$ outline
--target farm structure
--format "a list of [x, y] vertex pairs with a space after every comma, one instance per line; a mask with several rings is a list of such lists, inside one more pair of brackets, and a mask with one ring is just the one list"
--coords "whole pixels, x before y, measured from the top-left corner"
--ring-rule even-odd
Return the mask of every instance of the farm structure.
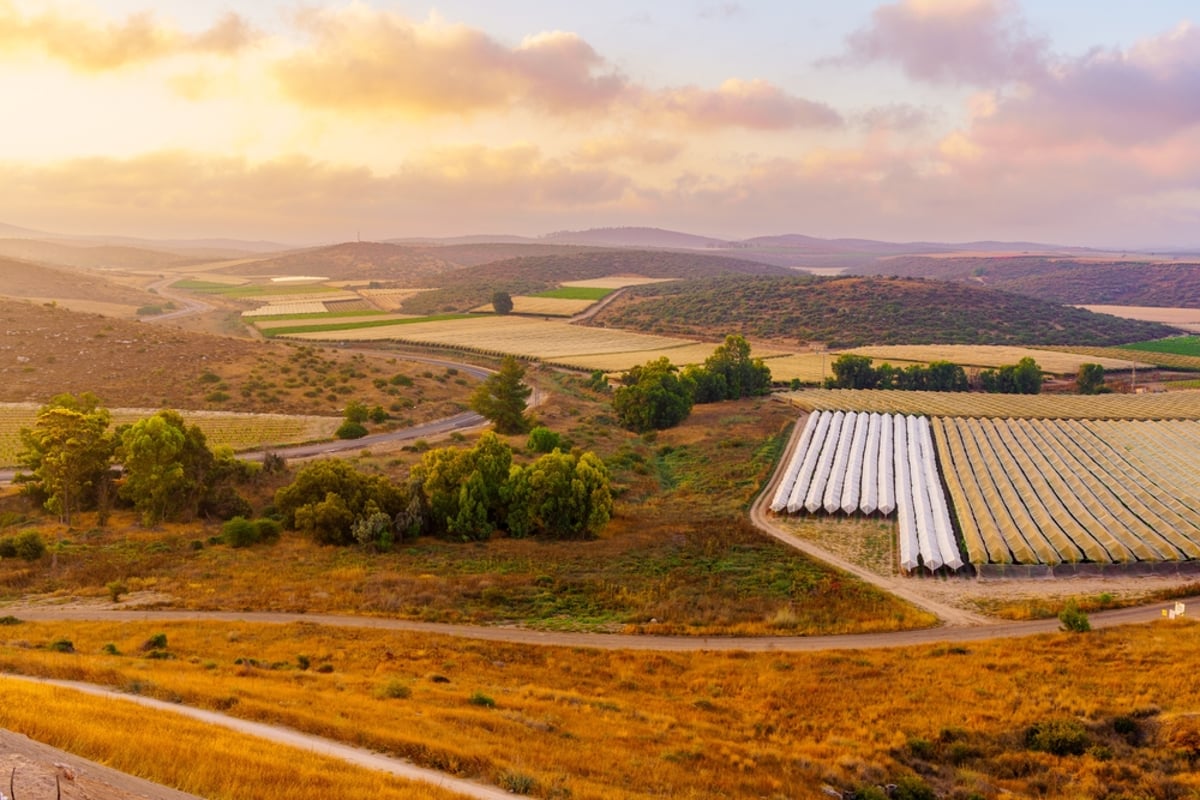
[[800, 439], [771, 503], [771, 511], [881, 514], [888, 517], [895, 511], [898, 523], [900, 567], [905, 571], [946, 568], [955, 571], [964, 565], [954, 535], [946, 500], [938, 476], [928, 418], [916, 416], [834, 411], [810, 413]]
[[[810, 414], [791, 462], [786, 465], [771, 507], [776, 512], [891, 514], [893, 503], [898, 525], [900, 565], [903, 570], [970, 567], [981, 575], [1066, 575], [1110, 572], [1200, 574], [1200, 472], [1193, 455], [1200, 447], [1200, 421], [1194, 413], [1195, 392], [1175, 396], [1114, 396], [1091, 408], [1095, 413], [1114, 412], [1106, 418], [1072, 417], [1073, 403], [1063, 402], [1064, 415], [988, 416], [968, 412], [919, 415], [877, 411], [823, 410]], [[1173, 419], [1154, 416], [1166, 408], [1183, 414]], [[1011, 398], [1017, 411], [1024, 398]], [[872, 393], [852, 393], [857, 400]]]

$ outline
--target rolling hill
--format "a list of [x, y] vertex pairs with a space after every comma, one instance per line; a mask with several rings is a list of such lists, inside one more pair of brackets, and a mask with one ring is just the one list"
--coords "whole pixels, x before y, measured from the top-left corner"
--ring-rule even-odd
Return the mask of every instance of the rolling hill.
[[1097, 304], [1200, 308], [1200, 263], [1157, 262], [1144, 260], [1089, 261], [1032, 256], [983, 258], [979, 257], [945, 258], [910, 257], [890, 259], [870, 268], [860, 268], [856, 272], [970, 282], [996, 289], [1068, 304]]
[[375, 281], [415, 287], [429, 286], [436, 277], [460, 266], [436, 254], [436, 248], [407, 246], [373, 242], [350, 242], [330, 246], [294, 251], [221, 269], [226, 274], [244, 276], [269, 276], [273, 277], [297, 275], [319, 276], [334, 280], [369, 282]]
[[113, 277], [98, 271], [46, 265], [0, 257], [0, 297], [52, 302], [79, 310], [96, 311], [120, 317], [134, 317], [137, 308], [162, 303], [162, 297], [118, 282]]
[[833, 279], [729, 276], [636, 287], [597, 314], [591, 324], [665, 334], [714, 338], [734, 331], [753, 338], [827, 342], [829, 346], [846, 347], [873, 344], [1017, 344], [1026, 345], [1083, 344], [1112, 345], [1170, 335], [1174, 330], [1162, 325], [1121, 319], [1004, 292], [957, 283], [906, 278], [845, 278]]
[[505, 291], [511, 294], [529, 294], [552, 288], [564, 281], [591, 279], [615, 275], [634, 275], [656, 278], [693, 278], [731, 274], [793, 276], [793, 270], [717, 255], [657, 251], [616, 249], [612, 250], [592, 250], [561, 255], [519, 257], [440, 275], [440, 290], [422, 293], [405, 302], [404, 310], [410, 313], [429, 313], [467, 310], [488, 302], [495, 291]]

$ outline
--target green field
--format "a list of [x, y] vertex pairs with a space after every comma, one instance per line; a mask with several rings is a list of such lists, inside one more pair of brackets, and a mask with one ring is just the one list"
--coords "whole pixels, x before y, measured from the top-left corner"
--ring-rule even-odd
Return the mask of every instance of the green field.
[[229, 297], [253, 297], [267, 295], [300, 294], [325, 294], [341, 291], [332, 287], [316, 284], [299, 285], [229, 284], [207, 281], [184, 279], [171, 284], [171, 288], [205, 294], [211, 294]]
[[[429, 322], [464, 319], [470, 318], [478, 315], [464, 314], [446, 314], [402, 319], [370, 320], [346, 324], [312, 324], [272, 328], [262, 331], [263, 335], [267, 337], [304, 333], [330, 333], [346, 330], [352, 330]], [[336, 316], [345, 316], [340, 313]]]
[[294, 320], [304, 320], [325, 319], [349, 317], [361, 317], [380, 316], [388, 312], [375, 309], [362, 309], [358, 310], [317, 312], [307, 313], [262, 315], [246, 318], [255, 323]]
[[614, 289], [591, 287], [560, 287], [531, 295], [537, 297], [578, 300], [599, 300], [613, 293]]
[[1200, 336], [1178, 336], [1124, 345], [1122, 347], [1126, 349], [1196, 357], [1200, 357]]

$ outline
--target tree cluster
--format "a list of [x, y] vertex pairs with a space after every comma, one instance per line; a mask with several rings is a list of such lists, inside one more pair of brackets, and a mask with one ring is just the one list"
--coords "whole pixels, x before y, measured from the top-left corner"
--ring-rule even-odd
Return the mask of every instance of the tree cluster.
[[167, 410], [111, 431], [111, 416], [94, 395], [86, 392], [78, 396], [67, 394], [57, 396], [39, 410], [34, 428], [21, 430], [23, 448], [18, 463], [26, 471], [16, 476], [24, 491], [69, 525], [74, 511], [99, 510], [101, 525], [117, 500], [127, 502], [141, 514], [143, 525], [154, 525], [161, 521], [205, 515], [225, 519], [249, 512], [249, 504], [235, 491], [235, 485], [249, 478], [258, 466], [237, 460], [230, 449], [209, 450], [203, 432], [196, 426], [188, 427], [178, 412]]
[[1038, 394], [1042, 385], [1041, 368], [1033, 358], [1025, 357], [1016, 364], [980, 371], [975, 381], [970, 380], [962, 367], [947, 361], [934, 361], [926, 365], [911, 365], [901, 368], [885, 363], [876, 369], [871, 358], [853, 354], [843, 354], [832, 363], [833, 377], [826, 379], [825, 388], [852, 389], [880, 389], [958, 392], [976, 389], [991, 393], [1009, 393]]
[[966, 391], [970, 388], [967, 376], [962, 367], [947, 361], [934, 361], [926, 365], [913, 364], [902, 368], [885, 363], [876, 368], [871, 358], [853, 354], [843, 354], [832, 363], [833, 377], [826, 379], [826, 388], [915, 390], [951, 392]]
[[486, 432], [472, 448], [441, 448], [428, 451], [411, 471], [407, 484], [395, 484], [382, 475], [367, 475], [341, 460], [317, 461], [303, 468], [292, 483], [276, 492], [275, 503], [285, 526], [307, 533], [321, 543], [343, 545], [356, 543], [385, 550], [398, 540], [426, 534], [465, 540], [482, 540], [501, 530], [514, 537], [541, 535], [561, 539], [596, 535], [611, 517], [612, 501], [608, 471], [599, 458], [591, 453], [565, 453], [556, 449], [525, 466], [514, 464], [511, 447], [492, 432]]
[[694, 404], [716, 402], [766, 394], [771, 388], [770, 370], [761, 359], [751, 357], [749, 343], [741, 335], [730, 335], [701, 366], [693, 365], [680, 370], [664, 356], [643, 365], [633, 367], [621, 376], [620, 384], [613, 396], [613, 407], [624, 427], [640, 432], [673, 427], [687, 418]]

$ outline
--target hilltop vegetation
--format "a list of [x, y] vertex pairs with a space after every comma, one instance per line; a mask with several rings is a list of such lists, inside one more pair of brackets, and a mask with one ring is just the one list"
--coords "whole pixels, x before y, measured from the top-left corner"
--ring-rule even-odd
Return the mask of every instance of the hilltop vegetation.
[[250, 276], [273, 275], [278, 276], [301, 275], [319, 276], [333, 280], [386, 282], [407, 286], [428, 286], [433, 277], [458, 268], [458, 265], [436, 254], [436, 248], [406, 246], [371, 242], [349, 242], [310, 250], [302, 250], [222, 268], [221, 272], [230, 275]]
[[955, 258], [902, 257], [888, 260], [860, 271], [908, 277], [924, 277], [950, 281], [971, 281], [987, 287], [1066, 304], [1127, 305], [1169, 307], [1200, 307], [1200, 263], [1148, 263], [1144, 261], [1100, 262], [1030, 256], [997, 258], [973, 257]]
[[657, 251], [617, 250], [599, 250], [564, 255], [520, 257], [446, 274], [440, 277], [440, 290], [422, 293], [406, 301], [403, 308], [408, 313], [423, 314], [468, 310], [488, 302], [495, 291], [505, 291], [512, 295], [531, 295], [551, 289], [566, 281], [594, 279], [615, 275], [636, 275], [653, 278], [695, 278], [732, 274], [765, 275], [793, 275], [791, 270], [727, 257]]
[[821, 341], [838, 348], [871, 344], [938, 343], [1031, 345], [1040, 344], [1110, 345], [1170, 335], [1174, 330], [1162, 325], [1115, 318], [1012, 294], [960, 284], [913, 279], [883, 278], [847, 278], [831, 279], [730, 276], [636, 287], [595, 316], [593, 324], [671, 335], [711, 336], [715, 332], [736, 332], [751, 338]]

